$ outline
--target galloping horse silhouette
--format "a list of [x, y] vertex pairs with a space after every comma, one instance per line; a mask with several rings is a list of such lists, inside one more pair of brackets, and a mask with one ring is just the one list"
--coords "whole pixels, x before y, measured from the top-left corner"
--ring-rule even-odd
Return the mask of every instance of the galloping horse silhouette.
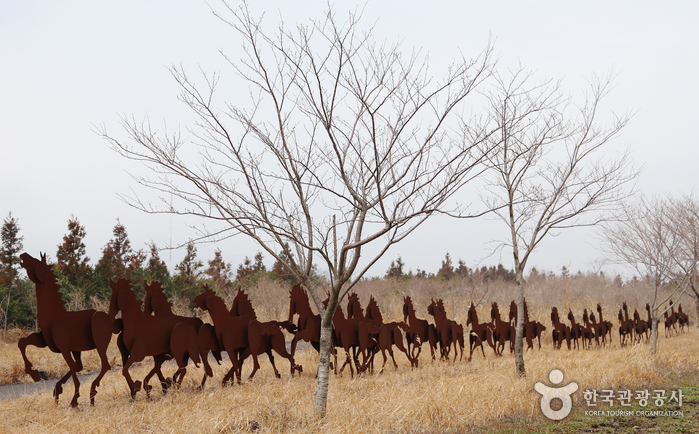
[[299, 340], [308, 341], [318, 352], [320, 347], [320, 336], [321, 322], [320, 315], [313, 314], [308, 297], [301, 284], [295, 284], [290, 291], [290, 296], [289, 323], [292, 323], [295, 315], [299, 316], [296, 326], [296, 332], [293, 339], [292, 338], [289, 354], [294, 357], [297, 344]]
[[[404, 321], [408, 323], [409, 328], [406, 332], [407, 350], [413, 367], [418, 367], [418, 358], [421, 352], [422, 343], [427, 342], [431, 351], [432, 359], [435, 358], [434, 353], [437, 343], [437, 335], [436, 330], [433, 325], [426, 320], [418, 318], [417, 316], [410, 296], [405, 296], [403, 309]], [[415, 348], [417, 348], [417, 354], [415, 354]]]
[[[395, 360], [392, 347], [395, 346], [406, 355], [412, 366], [415, 364], [404, 345], [404, 337], [403, 333], [408, 331], [408, 325], [403, 322], [397, 322], [383, 323], [383, 318], [376, 300], [372, 295], [366, 309], [365, 321], [360, 326], [360, 337], [364, 328], [362, 325], [373, 320], [373, 325], [380, 324], [379, 328], [378, 335], [374, 337], [376, 345], [375, 348], [381, 351], [383, 359], [383, 363], [379, 373], [383, 372], [387, 359], [385, 352], [388, 351], [396, 370], [398, 366]], [[371, 366], [370, 370], [373, 374], [373, 361], [376, 351], [373, 350], [370, 361]]]
[[232, 316], [226, 307], [225, 302], [206, 286], [205, 290], [194, 298], [194, 305], [203, 310], [207, 310], [212, 318], [217, 339], [223, 350], [227, 351], [232, 366], [222, 380], [222, 384], [226, 385], [229, 379], [237, 378], [237, 383], [241, 384], [242, 363], [247, 356], [252, 355], [254, 366], [250, 379], [259, 368], [259, 364], [255, 349], [260, 348], [262, 337], [260, 329], [260, 322], [247, 315], [243, 316]]
[[[276, 321], [260, 322], [260, 330], [262, 334], [259, 348], [252, 351], [258, 355], [266, 353], [272, 366], [277, 378], [281, 378], [274, 362], [273, 350], [290, 362], [290, 370], [293, 378], [295, 371], [303, 372], [302, 366], [296, 365], [292, 356], [287, 352], [285, 338], [281, 328], [284, 328], [291, 333], [295, 328], [287, 321], [282, 322]], [[239, 289], [233, 301], [230, 311], [231, 316], [248, 316], [257, 321], [256, 313], [246, 293], [241, 289]], [[253, 377], [255, 372], [250, 374], [249, 380]]]
[[[208, 361], [208, 355], [210, 351], [219, 365], [222, 361], [220, 347], [217, 342], [214, 327], [210, 324], [206, 324], [199, 318], [180, 316], [176, 315], [172, 312], [171, 305], [160, 282], [155, 281], [145, 285], [144, 313], [149, 314], [153, 313], [158, 316], [172, 317], [183, 323], [191, 326], [196, 330], [199, 344], [199, 352], [205, 371], [200, 387], [202, 390], [208, 377], [213, 377], [213, 372]], [[163, 392], [170, 385], [170, 381], [165, 381], [160, 370], [157, 370], [158, 377], [163, 385]], [[155, 370], [148, 374], [144, 380], [146, 384], [153, 374]], [[180, 371], [178, 370], [173, 377], [173, 382], [176, 382]]]
[[90, 403], [94, 406], [94, 400], [101, 378], [111, 369], [106, 353], [112, 334], [112, 321], [107, 314], [93, 309], [70, 312], [66, 310], [55, 276], [47, 262], [45, 254], [41, 254], [41, 261], [25, 253], [20, 255], [21, 266], [26, 269], [29, 279], [36, 285], [37, 311], [37, 321], [41, 330], [19, 340], [18, 345], [25, 363], [25, 371], [35, 382], [41, 379], [38, 371], [33, 368], [26, 355], [26, 346], [31, 345], [41, 348], [47, 347], [55, 353], [61, 353], [70, 370], [55, 384], [53, 395], [57, 403], [62, 390], [62, 386], [71, 376], [76, 390], [69, 406], [77, 407], [80, 383], [76, 373], [82, 370], [81, 351], [97, 349], [101, 362], [101, 370], [92, 383], [90, 393]]
[[470, 353], [468, 361], [472, 361], [472, 355], [476, 347], [480, 345], [484, 357], [485, 359], [485, 355], [483, 347], [483, 341], [487, 341], [490, 346], [495, 352], [495, 346], [493, 342], [491, 325], [488, 323], [479, 324], [477, 313], [475, 306], [472, 301], [467, 314], [467, 321], [466, 326], [471, 325], [472, 329], [469, 335]]
[[510, 348], [512, 351], [514, 341], [512, 331], [513, 328], [510, 322], [504, 322], [501, 318], [497, 302], [493, 302], [491, 306], [491, 316], [493, 332], [493, 340], [496, 346], [495, 354], [501, 356], [505, 346], [505, 342], [510, 341]]
[[552, 335], [553, 345], [554, 349], [560, 349], [563, 342], [565, 340], [567, 344], [569, 350], [571, 346], [570, 341], [570, 333], [569, 329], [565, 324], [561, 322], [558, 312], [557, 307], [553, 306], [552, 309], [551, 316], [552, 328], [553, 326]]
[[[187, 355], [197, 366], [200, 360], [198, 341], [195, 329], [191, 326], [178, 321], [175, 317], [161, 317], [149, 315], [143, 312], [141, 305], [127, 280], [120, 279], [116, 282], [111, 282], [112, 297], [116, 299], [116, 306], [110, 306], [110, 314], [112, 318], [120, 311], [122, 312], [123, 328], [123, 343], [129, 354], [128, 358], [122, 369], [122, 373], [127, 381], [132, 399], [141, 388], [141, 381], [133, 381], [128, 370], [132, 364], [142, 361], [148, 356], [153, 356], [155, 363], [154, 370], [159, 370], [164, 360], [171, 356], [176, 360], [180, 374], [177, 383], [179, 387], [186, 373]], [[144, 381], [145, 389], [148, 394], [150, 390], [146, 377]]]
[[458, 348], [461, 347], [461, 357], [463, 357], [464, 340], [463, 333], [463, 326], [452, 320], [448, 319], [442, 300], [438, 299], [431, 302], [427, 309], [429, 314], [433, 316], [435, 320], [435, 326], [441, 347], [441, 358], [448, 360], [451, 347], [453, 344], [455, 353], [454, 362], [459, 354]]

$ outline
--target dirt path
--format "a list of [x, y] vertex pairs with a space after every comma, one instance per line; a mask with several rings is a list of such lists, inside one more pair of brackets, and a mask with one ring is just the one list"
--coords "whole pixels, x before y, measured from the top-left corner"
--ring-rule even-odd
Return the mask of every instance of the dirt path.
[[[52, 391], [58, 379], [51, 379], [47, 380], [44, 380], [37, 382], [6, 385], [0, 386], [0, 400], [9, 399], [14, 399], [25, 395], [47, 391]], [[91, 374], [79, 375], [78, 376], [81, 385], [87, 383], [89, 384], [96, 375], [96, 373]], [[73, 385], [72, 380], [68, 379], [68, 384]]]

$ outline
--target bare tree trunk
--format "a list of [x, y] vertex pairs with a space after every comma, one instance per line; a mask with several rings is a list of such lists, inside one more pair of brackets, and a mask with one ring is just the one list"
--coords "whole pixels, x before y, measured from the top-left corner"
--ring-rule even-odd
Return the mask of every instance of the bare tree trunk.
[[653, 313], [653, 317], [651, 321], [652, 323], [652, 331], [651, 335], [652, 335], [651, 339], [652, 343], [652, 354], [656, 354], [657, 350], [658, 327], [659, 319], [658, 321], [657, 314], [657, 308]]
[[516, 272], [516, 294], [517, 314], [517, 318], [515, 342], [515, 347], [514, 351], [515, 357], [515, 361], [517, 372], [520, 377], [525, 377], [526, 374], [523, 355], [524, 325], [524, 284], [523, 273], [520, 267], [517, 267]]
[[327, 399], [329, 383], [330, 363], [330, 359], [332, 347], [332, 319], [326, 321], [324, 317], [321, 326], [319, 356], [317, 379], [317, 384], [314, 409], [316, 414], [320, 417], [325, 417], [327, 408]]

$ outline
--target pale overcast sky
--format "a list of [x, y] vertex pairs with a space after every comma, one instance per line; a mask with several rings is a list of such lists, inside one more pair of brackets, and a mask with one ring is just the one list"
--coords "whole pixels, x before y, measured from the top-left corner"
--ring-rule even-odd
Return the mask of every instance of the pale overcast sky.
[[[195, 73], [198, 68], [230, 75], [217, 50], [236, 50], [241, 44], [235, 33], [213, 16], [206, 2], [188, 1], [53, 2], [28, 0], [0, 3], [0, 220], [10, 213], [20, 221], [26, 251], [36, 256], [41, 251], [54, 256], [72, 213], [86, 227], [88, 256], [96, 263], [118, 217], [125, 226], [135, 249], [144, 248], [152, 240], [159, 246], [184, 243], [194, 234], [180, 218], [147, 215], [130, 208], [117, 197], [136, 185], [126, 173], [139, 167], [117, 156], [92, 129], [94, 124], [105, 124], [111, 133], [119, 136], [119, 115], [125, 114], [166, 121], [173, 126], [188, 118], [177, 98], [178, 89], [167, 68], [176, 63]], [[563, 78], [564, 87], [573, 93], [581, 90], [587, 77], [613, 70], [617, 73], [616, 87], [605, 106], [619, 112], [638, 111], [634, 118], [610, 150], [631, 149], [636, 166], [647, 165], [638, 185], [645, 194], [681, 194], [695, 189], [699, 151], [695, 137], [696, 102], [699, 98], [699, 34], [697, 2], [602, 1], [490, 2], [422, 1], [367, 1], [364, 14], [366, 25], [375, 22], [377, 38], [402, 41], [406, 50], [416, 47], [429, 54], [433, 74], [441, 76], [440, 69], [461, 52], [475, 58], [492, 36], [502, 66], [526, 65], [544, 77]], [[369, 275], [383, 275], [390, 261], [401, 255], [408, 269], [437, 270], [446, 252], [470, 265], [512, 264], [510, 253], [485, 259], [487, 241], [507, 235], [501, 222], [475, 221], [454, 222], [439, 218], [427, 224], [406, 241], [393, 248]], [[593, 229], [576, 229], [546, 241], [532, 257], [528, 265], [549, 270], [588, 270], [601, 253], [594, 248]], [[271, 20], [281, 15], [287, 23], [321, 17], [326, 1], [254, 1], [253, 11], [266, 12]], [[200, 259], [210, 260], [216, 247], [222, 250], [224, 259], [236, 266], [247, 256], [252, 257], [259, 248], [241, 236], [214, 246], [199, 246]], [[183, 258], [182, 249], [161, 255], [172, 267]], [[364, 3], [336, 1], [335, 10], [341, 14]]]

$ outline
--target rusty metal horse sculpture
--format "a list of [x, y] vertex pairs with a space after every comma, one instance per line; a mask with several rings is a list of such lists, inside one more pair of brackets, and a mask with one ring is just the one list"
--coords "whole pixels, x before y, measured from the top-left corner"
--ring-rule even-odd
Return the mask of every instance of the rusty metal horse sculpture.
[[203, 310], [207, 310], [212, 318], [217, 339], [222, 348], [228, 353], [232, 366], [221, 382], [226, 386], [229, 380], [237, 377], [237, 383], [241, 384], [242, 363], [247, 356], [252, 356], [254, 365], [251, 377], [259, 368], [256, 349], [260, 349], [262, 338], [260, 322], [248, 315], [232, 317], [223, 300], [206, 286], [204, 291], [194, 298], [194, 306]]
[[[413, 362], [404, 344], [404, 337], [403, 333], [408, 331], [408, 325], [402, 322], [397, 322], [383, 323], [383, 317], [376, 301], [372, 295], [366, 309], [365, 321], [360, 324], [360, 344], [362, 340], [363, 330], [372, 326], [380, 325], [378, 329], [378, 334], [373, 337], [375, 344], [374, 348], [381, 351], [383, 359], [383, 363], [379, 373], [383, 373], [387, 361], [386, 352], [387, 350], [397, 371], [398, 366], [395, 360], [392, 347], [395, 346], [406, 355], [412, 366]], [[369, 362], [373, 374], [373, 361], [376, 351], [373, 351]]]
[[[149, 314], [153, 313], [157, 316], [175, 317], [179, 322], [181, 322], [191, 326], [196, 330], [199, 344], [199, 351], [201, 360], [204, 366], [205, 372], [200, 387], [202, 390], [208, 377], [213, 377], [213, 372], [208, 361], [208, 355], [210, 351], [219, 366], [222, 360], [220, 347], [217, 342], [214, 327], [210, 324], [206, 324], [199, 318], [180, 316], [176, 315], [172, 312], [171, 305], [160, 282], [154, 281], [149, 284], [145, 284], [144, 288], [146, 293], [144, 301], [144, 313]], [[157, 373], [160, 380], [163, 385], [163, 392], [170, 384], [169, 380], [164, 382], [162, 373], [158, 369]], [[154, 373], [150, 372], [143, 381], [147, 384], [148, 380]], [[173, 381], [177, 381], [179, 372], [179, 369], [173, 377]]]
[[560, 349], [563, 342], [565, 340], [567, 344], [568, 349], [571, 350], [571, 333], [569, 328], [563, 323], [560, 320], [557, 307], [553, 306], [551, 314], [551, 320], [553, 329], [552, 332], [552, 337], [553, 345], [554, 349]]
[[[174, 358], [178, 366], [179, 377], [176, 384], [180, 385], [186, 373], [187, 357], [191, 359], [197, 367], [200, 360], [198, 341], [196, 331], [192, 326], [180, 322], [174, 317], [160, 317], [149, 315], [143, 312], [141, 305], [127, 280], [120, 279], [116, 282], [111, 282], [112, 294], [112, 299], [116, 299], [116, 306], [110, 306], [110, 315], [113, 319], [120, 310], [122, 314], [123, 326], [123, 343], [129, 355], [123, 366], [122, 373], [127, 381], [132, 399], [141, 388], [141, 381], [133, 381], [129, 372], [130, 366], [145, 359], [145, 357], [152, 356], [155, 362], [154, 370], [149, 375], [153, 374], [168, 357]], [[145, 391], [149, 394], [148, 378], [147, 376], [143, 383]]]
[[511, 322], [504, 322], [501, 318], [497, 302], [493, 302], [491, 306], [491, 315], [493, 334], [493, 340], [496, 346], [495, 352], [497, 356], [501, 356], [505, 346], [505, 342], [510, 341], [510, 349], [512, 352], [514, 340], [512, 331], [513, 329]]
[[[281, 378], [274, 362], [273, 350], [279, 354], [280, 356], [289, 360], [290, 366], [290, 371], [293, 378], [295, 371], [303, 372], [302, 366], [296, 364], [293, 357], [287, 352], [286, 347], [285, 338], [281, 328], [285, 328], [288, 332], [293, 332], [294, 328], [288, 321], [281, 322], [277, 321], [270, 321], [266, 322], [260, 322], [260, 329], [262, 336], [259, 349], [250, 349], [258, 355], [266, 353], [277, 378]], [[231, 317], [248, 316], [257, 321], [257, 315], [246, 293], [241, 289], [239, 289], [233, 301], [230, 311]], [[253, 371], [248, 378], [250, 379], [254, 376], [255, 372]]]
[[452, 344], [454, 348], [454, 362], [459, 354], [459, 346], [461, 349], [461, 357], [463, 357], [464, 340], [463, 333], [463, 327], [455, 321], [448, 319], [442, 299], [438, 299], [431, 302], [427, 309], [429, 314], [433, 316], [435, 320], [435, 325], [439, 339], [441, 348], [441, 358], [448, 360]]
[[63, 385], [71, 376], [76, 390], [69, 406], [77, 408], [80, 384], [76, 373], [82, 370], [81, 352], [96, 349], [101, 361], [100, 372], [92, 383], [90, 393], [90, 403], [94, 406], [94, 399], [102, 377], [111, 369], [106, 353], [112, 334], [112, 321], [107, 314], [93, 309], [70, 312], [66, 310], [65, 303], [62, 299], [56, 277], [47, 262], [45, 254], [41, 254], [41, 261], [25, 253], [20, 255], [21, 266], [26, 269], [29, 279], [35, 284], [37, 303], [37, 322], [41, 330], [19, 340], [18, 345], [25, 363], [25, 371], [35, 381], [39, 381], [41, 377], [38, 371], [33, 368], [26, 355], [26, 346], [31, 345], [41, 348], [48, 347], [52, 352], [61, 353], [70, 370], [55, 384], [53, 395], [57, 404]]
[[320, 332], [321, 324], [320, 315], [314, 314], [311, 308], [308, 296], [301, 285], [296, 283], [290, 291], [290, 296], [289, 323], [293, 323], [294, 316], [298, 315], [298, 321], [296, 325], [296, 332], [291, 342], [290, 351], [291, 356], [294, 357], [297, 344], [300, 340], [308, 342], [319, 352], [320, 345]]
[[477, 346], [480, 346], [485, 359], [485, 355], [482, 342], [487, 341], [490, 346], [495, 352], [495, 346], [493, 342], [491, 325], [488, 323], [479, 323], [476, 308], [472, 302], [467, 314], [467, 321], [466, 326], [471, 325], [472, 330], [469, 334], [470, 353], [468, 361], [472, 361], [472, 355]]
[[[418, 358], [420, 354], [422, 343], [427, 342], [430, 348], [433, 360], [435, 358], [434, 353], [437, 343], [437, 335], [434, 326], [426, 320], [418, 318], [417, 316], [410, 296], [405, 296], [403, 308], [404, 320], [408, 325], [408, 330], [406, 331], [407, 351], [413, 367], [418, 368]], [[417, 354], [415, 354], [415, 348], [417, 348]]]

